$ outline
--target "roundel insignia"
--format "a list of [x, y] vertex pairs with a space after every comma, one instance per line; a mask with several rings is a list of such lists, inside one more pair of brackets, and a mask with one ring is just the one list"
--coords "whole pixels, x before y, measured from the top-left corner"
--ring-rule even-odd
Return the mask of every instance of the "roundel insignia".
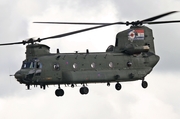
[[128, 41], [129, 39], [132, 43], [135, 38], [135, 31], [133, 30], [129, 32], [128, 35]]
[[134, 40], [144, 40], [144, 29], [133, 29], [135, 30], [131, 29], [128, 33], [128, 41], [129, 39], [132, 43]]

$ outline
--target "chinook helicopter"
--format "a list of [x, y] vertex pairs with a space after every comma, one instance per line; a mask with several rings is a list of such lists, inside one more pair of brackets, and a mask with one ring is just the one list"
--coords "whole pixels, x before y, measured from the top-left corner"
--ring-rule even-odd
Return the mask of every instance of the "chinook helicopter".
[[[143, 24], [154, 24], [175, 23], [180, 22], [180, 20], [168, 21], [159, 21], [153, 22], [153, 21], [168, 15], [178, 12], [179, 11], [172, 11], [142, 20], [130, 22], [100, 23], [89, 23], [67, 22], [33, 22], [35, 23], [58, 24], [64, 24], [87, 25], [95, 25], [95, 26], [88, 28], [66, 33], [49, 37], [43, 38], [32, 38], [18, 42], [0, 44], [0, 46], [13, 45], [21, 44], [26, 45], [26, 59], [23, 61], [21, 69], [14, 74], [14, 75], [18, 82], [27, 86], [27, 89], [30, 89], [30, 85], [39, 86], [44, 89], [49, 85], [58, 85], [58, 89], [55, 91], [55, 95], [59, 97], [64, 95], [64, 90], [59, 86], [64, 85], [69, 85], [72, 87], [77, 86], [78, 83], [82, 85], [79, 91], [82, 95], [88, 94], [89, 90], [87, 86], [88, 83], [107, 83], [107, 86], [110, 86], [110, 83], [115, 83], [115, 89], [119, 91], [122, 87], [120, 82], [123, 82], [141, 80], [141, 84], [143, 88], [147, 88], [148, 84], [145, 78], [153, 69], [153, 68], [158, 62], [160, 58], [159, 56], [155, 54], [154, 41], [152, 30]], [[113, 25], [131, 25], [129, 29], [117, 33], [115, 45], [111, 45], [107, 48], [106, 52], [95, 52], [91, 53], [87, 49], [85, 53], [74, 52], [76, 53], [60, 53], [58, 48], [56, 53], [50, 53], [50, 47], [46, 45], [37, 43], [49, 39], [59, 38], [87, 31], [109, 26]]]

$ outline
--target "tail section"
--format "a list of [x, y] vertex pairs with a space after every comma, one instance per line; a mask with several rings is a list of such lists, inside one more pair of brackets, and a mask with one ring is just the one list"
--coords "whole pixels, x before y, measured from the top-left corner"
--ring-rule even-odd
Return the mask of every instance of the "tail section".
[[155, 54], [154, 42], [154, 38], [152, 32], [153, 31], [149, 28], [144, 26], [133, 26], [128, 29], [118, 33], [116, 37], [115, 50], [115, 52], [123, 52], [129, 54], [138, 54], [142, 52], [151, 52]]

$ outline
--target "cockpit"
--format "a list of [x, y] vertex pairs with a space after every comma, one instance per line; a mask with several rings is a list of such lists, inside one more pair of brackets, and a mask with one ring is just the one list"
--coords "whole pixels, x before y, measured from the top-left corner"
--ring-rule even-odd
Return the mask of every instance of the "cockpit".
[[37, 77], [41, 76], [42, 69], [42, 65], [38, 59], [34, 59], [30, 60], [24, 60], [22, 66], [20, 70], [15, 73], [15, 78], [21, 83], [23, 83], [27, 84], [32, 83], [33, 77]]
[[42, 68], [42, 64], [36, 59], [35, 59], [31, 61], [23, 61], [22, 67], [20, 68], [25, 69], [31, 69], [35, 68], [39, 69], [37, 68]]

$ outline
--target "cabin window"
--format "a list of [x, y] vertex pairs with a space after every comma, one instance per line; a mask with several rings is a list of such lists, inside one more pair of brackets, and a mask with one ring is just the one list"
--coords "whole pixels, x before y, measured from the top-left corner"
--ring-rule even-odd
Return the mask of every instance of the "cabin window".
[[75, 62], [73, 65], [74, 70], [75, 69], [77, 68], [77, 64]]
[[110, 69], [111, 68], [113, 67], [113, 63], [111, 61], [109, 64]]
[[132, 62], [128, 61], [127, 64], [128, 67], [131, 67], [132, 66]]
[[54, 69], [56, 70], [60, 70], [60, 65], [58, 64], [54, 64]]
[[92, 63], [91, 66], [91, 68], [95, 68], [95, 63]]

